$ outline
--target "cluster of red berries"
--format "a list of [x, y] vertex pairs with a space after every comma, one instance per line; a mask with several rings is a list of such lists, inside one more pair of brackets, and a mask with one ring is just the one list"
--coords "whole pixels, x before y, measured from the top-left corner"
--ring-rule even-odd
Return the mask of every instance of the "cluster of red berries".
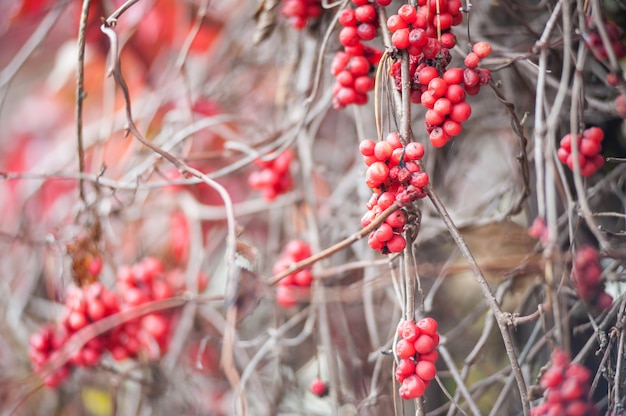
[[[447, 68], [451, 60], [449, 49], [456, 45], [456, 36], [449, 31], [452, 26], [460, 24], [462, 20], [461, 2], [457, 0], [429, 3], [425, 0], [420, 0], [418, 9], [408, 4], [399, 7], [398, 14], [390, 16], [387, 25], [392, 33], [392, 42], [397, 49], [407, 49], [410, 57], [409, 72], [411, 79], [411, 102], [423, 105], [427, 110], [425, 116], [425, 128], [434, 147], [442, 147], [450, 140], [462, 132], [462, 124], [471, 116], [471, 106], [465, 101], [466, 95], [476, 95], [482, 86], [487, 85], [491, 79], [490, 70], [479, 68], [480, 60], [490, 55], [492, 48], [488, 42], [477, 42], [464, 60], [465, 68]], [[390, 74], [394, 77], [397, 90], [401, 90], [401, 62], [397, 61], [390, 67]]]
[[555, 350], [552, 355], [552, 365], [542, 376], [540, 382], [542, 388], [547, 389], [546, 401], [535, 408], [531, 409], [531, 416], [545, 416], [552, 415], [575, 416], [591, 416], [598, 415], [598, 411], [588, 399], [589, 385], [591, 374], [587, 368], [581, 365], [569, 362], [568, 354], [561, 350]]
[[321, 0], [283, 0], [281, 8], [281, 13], [288, 18], [289, 23], [297, 30], [301, 30], [306, 26], [310, 19], [318, 18], [322, 13]]
[[450, 32], [451, 27], [459, 25], [462, 21], [463, 17], [461, 12], [462, 4], [461, 0], [446, 0], [440, 1], [418, 0], [417, 8], [409, 4], [405, 4], [400, 7], [397, 14], [390, 16], [387, 21], [387, 27], [392, 33], [391, 43], [398, 49], [402, 50], [406, 49], [410, 55], [417, 57], [422, 56], [427, 59], [434, 59], [441, 54], [447, 54], [449, 49], [453, 48], [456, 44], [456, 36]]
[[[371, 41], [377, 36], [378, 22], [378, 11], [376, 5], [365, 0], [353, 0], [354, 9], [349, 7], [341, 10], [338, 20], [342, 27], [339, 36], [339, 40], [345, 50], [337, 52], [331, 64], [331, 72], [337, 78], [333, 88], [333, 107], [338, 110], [352, 104], [363, 105], [367, 103], [368, 99], [367, 93], [375, 87], [374, 69], [380, 60], [382, 53], [379, 49], [363, 44], [363, 41]], [[380, 0], [379, 4], [385, 2]]]
[[[72, 286], [67, 289], [66, 309], [56, 329], [51, 326], [45, 326], [39, 332], [32, 334], [29, 340], [29, 354], [35, 371], [39, 371], [73, 334], [92, 323], [119, 312], [130, 309], [153, 300], [165, 299], [184, 289], [183, 274], [176, 271], [166, 273], [162, 262], [156, 258], [149, 257], [136, 264], [120, 268], [117, 277], [119, 293], [107, 289], [100, 281], [81, 287]], [[91, 339], [75, 352], [66, 364], [54, 373], [45, 377], [44, 383], [53, 388], [69, 375], [72, 366], [92, 367], [97, 364], [104, 353], [108, 351], [115, 360], [122, 360], [144, 354], [152, 360], [162, 356], [168, 345], [168, 337], [172, 324], [173, 314], [156, 312], [122, 323], [109, 331]], [[206, 285], [206, 277], [199, 277], [199, 285]]]
[[576, 285], [577, 290], [581, 298], [585, 301], [595, 306], [600, 310], [604, 310], [610, 307], [613, 301], [612, 296], [606, 292], [604, 283], [601, 279], [602, 270], [597, 249], [591, 246], [583, 246], [577, 250], [574, 256], [572, 272], [572, 277]]
[[[294, 306], [298, 303], [299, 293], [302, 289], [309, 288], [313, 281], [313, 276], [310, 267], [308, 267], [286, 276], [279, 281], [276, 294], [276, 302], [281, 306], [286, 308]], [[312, 253], [309, 244], [301, 240], [296, 239], [289, 242], [285, 247], [279, 259], [275, 264], [273, 268], [273, 273], [277, 274], [288, 268], [293, 264], [310, 257]]]
[[[607, 45], [604, 44], [598, 30], [592, 26], [592, 17], [588, 15], [586, 23], [589, 27], [589, 31], [582, 36], [587, 47], [598, 61], [605, 62], [608, 58], [608, 54], [606, 49]], [[622, 44], [623, 33], [622, 29], [616, 24], [610, 21], [604, 21], [604, 28], [608, 36], [610, 42], [610, 46], [618, 60], [626, 56], [626, 45]]]
[[[32, 334], [29, 338], [29, 357], [35, 371], [37, 372], [41, 371], [43, 367], [52, 357], [65, 343], [67, 339], [67, 335], [57, 331], [53, 325], [46, 325], [40, 329], [40, 331]], [[45, 377], [43, 382], [49, 387], [56, 387], [65, 379], [69, 376], [71, 368], [68, 362], [55, 372]]]
[[[597, 172], [604, 164], [604, 159], [600, 153], [601, 149], [601, 143], [605, 137], [602, 129], [598, 127], [590, 127], [584, 131], [582, 136], [576, 136], [578, 147], [578, 157], [581, 175], [587, 177], [591, 176]], [[561, 139], [559, 148], [557, 152], [557, 156], [560, 162], [567, 165], [573, 172], [574, 168], [573, 157], [571, 152], [572, 142], [572, 135], [568, 133]]]
[[[100, 283], [96, 282], [81, 289], [75, 286], [70, 286], [67, 291], [66, 302], [67, 308], [61, 318], [57, 329], [49, 325], [44, 327], [37, 333], [31, 335], [29, 341], [29, 355], [35, 371], [40, 371], [56, 351], [62, 347], [70, 336], [89, 324], [120, 311], [120, 304], [118, 296], [109, 290]], [[101, 335], [90, 340], [79, 350], [74, 353], [67, 363], [55, 372], [45, 377], [44, 381], [47, 386], [54, 387], [63, 381], [69, 374], [72, 366], [90, 367], [97, 364], [108, 346], [107, 338]]]
[[[433, 147], [442, 147], [454, 137], [462, 133], [462, 123], [469, 119], [472, 110], [470, 104], [466, 102], [466, 95], [474, 95], [478, 93], [481, 87], [487, 85], [492, 78], [488, 69], [478, 68], [481, 59], [488, 56], [491, 52], [491, 46], [486, 42], [478, 42], [473, 47], [473, 51], [466, 56], [465, 63], [465, 68], [447, 68], [441, 73], [439, 69], [423, 59], [418, 60], [414, 59], [409, 71], [413, 79], [411, 97], [412, 102], [423, 105], [427, 110], [425, 114], [425, 127]], [[396, 62], [391, 69], [392, 73], [396, 79], [396, 84], [399, 88], [401, 81], [400, 62]]]
[[436, 376], [436, 368], [435, 363], [439, 357], [436, 348], [439, 343], [440, 336], [437, 332], [437, 322], [432, 318], [424, 318], [416, 323], [410, 320], [401, 322], [398, 328], [398, 335], [401, 339], [396, 344], [396, 354], [399, 359], [395, 374], [396, 380], [400, 383], [399, 394], [401, 398], [408, 400], [421, 397], [430, 383]]
[[[375, 191], [367, 205], [368, 210], [361, 220], [362, 226], [367, 226], [396, 201], [404, 203], [409, 203], [425, 196], [423, 189], [429, 182], [428, 174], [421, 171], [419, 163], [424, 154], [424, 146], [420, 143], [412, 142], [403, 147], [397, 132], [391, 132], [384, 141], [365, 140], [360, 143], [360, 151], [368, 168], [366, 172], [366, 185]], [[403, 235], [406, 217], [403, 211], [398, 210], [385, 219], [378, 229], [369, 235], [368, 244], [372, 249], [380, 251], [385, 254], [390, 253], [400, 252], [406, 247], [406, 241]]]
[[290, 166], [295, 156], [293, 150], [287, 149], [273, 159], [269, 160], [256, 159], [255, 164], [261, 169], [251, 173], [248, 178], [248, 185], [253, 189], [262, 191], [264, 198], [269, 201], [273, 200], [279, 195], [291, 190], [293, 186], [293, 179], [290, 172]]

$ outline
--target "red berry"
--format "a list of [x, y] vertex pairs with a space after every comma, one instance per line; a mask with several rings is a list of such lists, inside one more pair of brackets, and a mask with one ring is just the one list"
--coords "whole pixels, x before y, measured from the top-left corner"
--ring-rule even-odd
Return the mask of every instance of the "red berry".
[[396, 347], [396, 352], [398, 357], [406, 359], [413, 357], [415, 355], [416, 351], [414, 344], [405, 339], [398, 340]]
[[389, 133], [385, 139], [385, 140], [391, 144], [394, 149], [399, 148], [403, 146], [400, 140], [398, 132], [393, 132]]
[[337, 100], [342, 106], [346, 106], [352, 104], [356, 101], [356, 93], [354, 89], [347, 87], [341, 87], [335, 96]]
[[589, 157], [593, 157], [601, 151], [601, 147], [599, 143], [585, 136], [581, 141], [579, 151], [584, 155]]
[[414, 345], [415, 351], [420, 354], [427, 354], [433, 351], [437, 345], [434, 340], [432, 336], [425, 334], [421, 334], [415, 342]]
[[479, 77], [479, 86], [484, 86], [488, 85], [491, 80], [491, 72], [487, 69], [483, 68], [479, 68], [477, 73]]
[[410, 44], [409, 37], [410, 32], [408, 28], [401, 28], [393, 32], [391, 40], [393, 45], [399, 49], [404, 49], [408, 48]]
[[[587, 159], [586, 160], [585, 156], [579, 153], [578, 156], [578, 162], [581, 169], [585, 167]], [[566, 165], [573, 171], [574, 171], [574, 167], [573, 156], [572, 154], [569, 154], [567, 159], [566, 161]]]
[[147, 315], [142, 318], [141, 323], [142, 328], [155, 338], [159, 339], [165, 336], [169, 331], [169, 321], [164, 315], [160, 314], [153, 313]]
[[311, 393], [319, 397], [323, 397], [327, 395], [328, 393], [328, 387], [326, 383], [320, 379], [318, 378], [319, 379], [314, 379], [309, 386]]
[[377, 34], [377, 30], [375, 25], [370, 23], [362, 23], [358, 25], [357, 30], [357, 34], [359, 38], [365, 41], [373, 40], [376, 36]]
[[445, 115], [442, 115], [437, 112], [433, 109], [430, 109], [426, 111], [425, 116], [424, 118], [426, 123], [432, 126], [437, 126], [441, 124], [442, 124], [445, 119]]
[[330, 66], [330, 72], [335, 76], [342, 71], [348, 66], [348, 62], [350, 62], [350, 55], [344, 52], [337, 52], [334, 57], [332, 62]]
[[375, 250], [382, 251], [385, 246], [385, 243], [377, 239], [374, 232], [372, 232], [368, 237], [368, 244], [371, 248]]
[[394, 167], [398, 165], [401, 161], [404, 154], [404, 150], [401, 148], [396, 148], [398, 149], [393, 149], [393, 151], [388, 163], [390, 167]]
[[445, 97], [449, 99], [452, 104], [456, 104], [461, 102], [465, 100], [466, 94], [464, 88], [457, 84], [453, 84], [448, 86]]
[[342, 28], [339, 34], [339, 39], [340, 43], [344, 46], [354, 46], [359, 43], [359, 39], [356, 26], [346, 26]]
[[339, 84], [344, 87], [352, 87], [354, 84], [354, 78], [353, 74], [349, 71], [347, 70], [343, 70], [336, 75], [336, 79]]
[[465, 102], [461, 102], [453, 105], [449, 115], [451, 120], [461, 123], [466, 121], [471, 115], [471, 106]]
[[479, 76], [474, 69], [470, 69], [468, 66], [463, 72], [463, 82], [466, 89], [466, 92], [468, 87], [474, 87], [478, 85], [480, 81], [480, 77]]
[[364, 156], [373, 156], [376, 143], [375, 141], [370, 139], [366, 139], [361, 142], [359, 146], [360, 153]]
[[416, 369], [416, 365], [412, 359], [401, 359], [398, 364], [396, 368], [396, 380], [401, 383], [403, 382], [405, 378], [415, 374]]
[[487, 57], [491, 54], [492, 50], [492, 49], [491, 45], [487, 42], [479, 42], [475, 44], [474, 44], [472, 48], [472, 51], [476, 54], [478, 58], [482, 59]]
[[367, 75], [363, 75], [356, 78], [354, 82], [354, 88], [358, 93], [362, 93], [364, 94], [374, 89], [375, 85], [375, 80]]
[[433, 79], [439, 76], [439, 74], [436, 68], [428, 66], [426, 66], [419, 71], [418, 76], [418, 82], [423, 85], [428, 85], [432, 79]]
[[422, 361], [429, 361], [433, 363], [435, 363], [438, 359], [438, 353], [436, 349], [433, 349], [430, 353], [422, 354], [419, 355], [419, 359]]
[[375, 145], [374, 152], [374, 156], [380, 161], [385, 161], [389, 159], [394, 149], [392, 145], [386, 141], [378, 141]]
[[438, 98], [442, 97], [446, 94], [448, 86], [446, 81], [443, 79], [438, 77], [434, 77], [428, 84], [428, 90], [433, 96]]
[[411, 142], [406, 145], [405, 150], [405, 160], [409, 161], [418, 160], [422, 159], [425, 151], [424, 147], [421, 143], [415, 142]]
[[567, 401], [574, 400], [581, 398], [585, 392], [584, 391], [583, 387], [576, 379], [566, 378], [563, 382], [560, 387], [560, 391], [561, 395], [563, 401]]
[[416, 172], [411, 174], [410, 180], [410, 184], [418, 188], [423, 188], [428, 185], [429, 182], [429, 178], [427, 173], [423, 172]]
[[293, 275], [293, 283], [298, 286], [303, 287], [310, 287], [312, 284], [314, 278], [310, 270], [309, 269], [305, 269], [297, 272]]
[[107, 311], [105, 306], [99, 299], [94, 299], [87, 303], [87, 314], [89, 318], [92, 322], [101, 319], [107, 315]]
[[433, 146], [437, 148], [443, 147], [448, 141], [450, 136], [447, 135], [441, 127], [435, 127], [431, 132], [429, 136], [430, 141]]
[[384, 223], [379, 226], [379, 227], [375, 232], [375, 238], [382, 242], [385, 242], [391, 239], [394, 234], [393, 231], [392, 227], [387, 224], [388, 223]]
[[446, 134], [451, 137], [454, 137], [458, 135], [462, 132], [462, 124], [452, 120], [448, 119], [446, 120], [445, 120], [442, 126], [443, 129]]
[[288, 286], [278, 285], [276, 292], [276, 302], [281, 306], [287, 308], [297, 305], [298, 301], [297, 293], [296, 289], [292, 286]]
[[429, 109], [433, 109], [434, 105], [437, 100], [437, 98], [433, 95], [431, 91], [424, 91], [421, 95], [420, 100], [421, 104], [426, 108]]
[[428, 41], [428, 37], [425, 31], [422, 29], [416, 28], [418, 29], [414, 29], [409, 32], [409, 40], [410, 44], [417, 47], [421, 47], [426, 45]]
[[407, 400], [413, 399], [421, 397], [424, 393], [426, 387], [423, 381], [417, 375], [413, 375], [406, 378], [402, 383], [399, 389], [399, 394], [402, 399]]
[[378, 187], [386, 181], [389, 173], [389, 169], [387, 165], [382, 162], [378, 161], [371, 164], [368, 168], [366, 172], [366, 182], [367, 186], [373, 189]]
[[412, 25], [415, 28], [422, 29], [426, 29], [428, 25], [428, 21], [425, 15], [418, 13], [417, 12], [416, 18]]
[[400, 29], [407, 28], [407, 23], [398, 15], [393, 15], [389, 17], [387, 21], [387, 25], [388, 29], [392, 32], [396, 32]]
[[362, 23], [372, 23], [376, 21], [377, 15], [376, 10], [373, 5], [368, 3], [358, 7], [355, 10], [356, 19]]
[[370, 64], [366, 57], [360, 56], [353, 56], [349, 62], [349, 68], [351, 73], [356, 77], [362, 76], [368, 74], [370, 69]]
[[345, 53], [351, 56], [364, 56], [365, 52], [365, 47], [363, 43], [360, 42], [353, 46], [345, 46], [344, 49]]
[[385, 222], [390, 225], [393, 229], [402, 229], [406, 223], [406, 219], [402, 211], [397, 210], [388, 217], [386, 218]]
[[284, 254], [288, 257], [293, 257], [295, 261], [299, 261], [309, 257], [312, 255], [312, 252], [309, 244], [302, 240], [298, 239], [295, 239], [288, 242], [284, 249]]
[[556, 388], [562, 383], [564, 374], [562, 369], [558, 367], [553, 366], [548, 369], [543, 375], [540, 381], [541, 387], [545, 389], [552, 388]]
[[339, 12], [338, 20], [341, 25], [344, 26], [356, 26], [358, 23], [355, 12], [353, 9], [349, 8], [345, 8]]
[[[435, 17], [434, 23], [435, 27], [442, 29], [440, 30], [445, 30], [450, 29], [450, 28], [453, 24], [453, 19], [451, 14], [447, 13], [440, 13], [440, 15]], [[444, 4], [445, 4], [445, 2], [440, 4], [440, 6]]]
[[443, 97], [438, 99], [437, 100], [433, 106], [433, 110], [437, 113], [442, 116], [448, 115], [450, 112], [452, 105], [451, 101], [448, 99]]
[[557, 151], [557, 157], [560, 162], [564, 164], [566, 163], [567, 159], [567, 158], [570, 154], [568, 151], [563, 148], [559, 148]]
[[416, 11], [415, 7], [409, 4], [405, 4], [400, 7], [398, 11], [398, 15], [402, 18], [402, 20], [408, 24], [410, 24], [414, 22], [416, 18]]
[[382, 210], [385, 210], [391, 206], [395, 201], [395, 195], [391, 192], [384, 192], [378, 197], [377, 202], [378, 207]]
[[453, 49], [456, 44], [456, 37], [453, 33], [449, 32], [441, 34], [441, 46], [447, 49]]
[[423, 333], [432, 336], [437, 332], [438, 326], [437, 321], [434, 319], [430, 317], [426, 317], [417, 322], [417, 326], [420, 330]]
[[405, 340], [412, 343], [416, 341], [420, 333], [418, 328], [415, 323], [411, 320], [406, 320], [401, 322], [398, 328], [398, 335]]
[[430, 59], [435, 59], [440, 52], [441, 48], [441, 46], [437, 39], [433, 37], [429, 37], [427, 41], [427, 43], [423, 48], [423, 54], [425, 58]]
[[448, 69], [443, 73], [442, 78], [446, 81], [449, 86], [462, 83], [463, 79], [463, 69], [461, 68], [452, 68]]
[[415, 371], [416, 375], [422, 379], [422, 380], [427, 381], [434, 379], [436, 375], [436, 368], [433, 362], [423, 360], [419, 360], [415, 367]]
[[406, 246], [406, 241], [403, 236], [395, 233], [389, 241], [388, 240], [386, 245], [389, 252], [393, 253], [402, 252]]
[[590, 127], [583, 132], [583, 137], [599, 143], [603, 140], [604, 136], [604, 133], [602, 129], [598, 127]]

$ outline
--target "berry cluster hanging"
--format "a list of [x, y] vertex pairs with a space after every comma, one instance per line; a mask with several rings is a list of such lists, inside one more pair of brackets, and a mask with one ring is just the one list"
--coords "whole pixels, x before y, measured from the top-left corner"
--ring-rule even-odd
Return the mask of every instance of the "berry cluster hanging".
[[[419, 163], [424, 154], [424, 148], [422, 144], [413, 141], [403, 146], [397, 132], [392, 132], [384, 140], [376, 142], [370, 139], [364, 140], [360, 145], [360, 151], [368, 168], [366, 172], [366, 184], [374, 192], [367, 205], [368, 210], [361, 220], [362, 226], [367, 226], [396, 201], [406, 204], [410, 203], [425, 196], [423, 189], [429, 182], [428, 174], [421, 170]], [[406, 241], [403, 235], [406, 217], [402, 211], [398, 211], [386, 218], [384, 223], [375, 231], [371, 233], [368, 239], [368, 243], [372, 249], [385, 253], [401, 252], [406, 247]]]
[[421, 397], [430, 383], [436, 376], [436, 368], [435, 363], [439, 357], [436, 348], [439, 343], [440, 336], [437, 332], [437, 321], [429, 317], [420, 320], [416, 323], [411, 320], [402, 321], [398, 329], [398, 336], [401, 338], [396, 345], [396, 354], [399, 360], [395, 371], [396, 379], [400, 384], [399, 393], [401, 398], [408, 400]]

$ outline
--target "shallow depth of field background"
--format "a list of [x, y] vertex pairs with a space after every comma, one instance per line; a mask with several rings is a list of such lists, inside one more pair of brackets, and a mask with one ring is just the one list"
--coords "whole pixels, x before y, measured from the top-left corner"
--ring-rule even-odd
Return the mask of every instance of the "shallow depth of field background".
[[[398, 294], [404, 274], [419, 276], [416, 313], [437, 319], [441, 338], [438, 378], [430, 384], [419, 411], [431, 415], [476, 414], [521, 415], [522, 403], [541, 404], [538, 376], [554, 348], [561, 347], [593, 374], [590, 399], [602, 413], [625, 414], [624, 287], [626, 248], [625, 127], [614, 100], [626, 91], [624, 79], [613, 87], [606, 82], [606, 74], [616, 69], [609, 59], [598, 59], [583, 43], [580, 14], [626, 25], [626, 8], [621, 1], [473, 1], [463, 23], [453, 29], [458, 41], [451, 64], [462, 64], [470, 42], [490, 41], [494, 53], [480, 64], [492, 71], [492, 84], [469, 98], [473, 113], [461, 135], [441, 149], [432, 148], [423, 127], [424, 107], [411, 106], [412, 133], [426, 148], [422, 166], [502, 307], [529, 395], [521, 399], [498, 326], [469, 265], [429, 197], [418, 201], [422, 223], [413, 247], [414, 259], [383, 255], [367, 247], [367, 236], [313, 264], [314, 285], [298, 292], [296, 307], [277, 305], [273, 268], [287, 242], [301, 238], [316, 254], [359, 232], [371, 191], [365, 184], [359, 141], [376, 137], [375, 104], [384, 134], [400, 128], [389, 79], [385, 75], [366, 105], [333, 109], [330, 63], [341, 45], [329, 27], [338, 10], [351, 2], [337, 2], [303, 30], [293, 29], [273, 1], [140, 0], [121, 14], [114, 29], [120, 47], [119, 58], [136, 128], [152, 146], [145, 146], [128, 130], [127, 104], [114, 76], [110, 39], [100, 29], [101, 23], [124, 3], [117, 0], [93, 0], [85, 38], [82, 153], [78, 146], [76, 81], [80, 2], [23, 0], [0, 2], [0, 413], [22, 415], [234, 415], [414, 415], [416, 403], [398, 398], [391, 351], [402, 310]], [[85, 269], [94, 256], [103, 260], [97, 280], [115, 292], [119, 270], [150, 256], [161, 259], [174, 288], [176, 306], [161, 310], [170, 323], [165, 349], [118, 362], [106, 352], [95, 366], [75, 368], [56, 388], [44, 387], [29, 358], [29, 336], [63, 317], [69, 289], [94, 278]], [[573, 116], [578, 130], [597, 125], [604, 130], [602, 170], [587, 178], [577, 176], [555, 158], [560, 138], [570, 131]], [[586, 244], [599, 249], [602, 280], [614, 303], [603, 310], [581, 301], [571, 276], [573, 255]], [[253, 161], [274, 156], [291, 148], [293, 187], [270, 201], [248, 185], [248, 177], [260, 167]], [[533, 237], [527, 231], [539, 215], [548, 223], [544, 241]], [[318, 377], [328, 383], [329, 395], [321, 398], [309, 392], [309, 384]], [[206, 176], [180, 174], [182, 164]], [[391, 16], [403, 2], [395, 1], [384, 9]], [[385, 50], [381, 37], [369, 43]]]

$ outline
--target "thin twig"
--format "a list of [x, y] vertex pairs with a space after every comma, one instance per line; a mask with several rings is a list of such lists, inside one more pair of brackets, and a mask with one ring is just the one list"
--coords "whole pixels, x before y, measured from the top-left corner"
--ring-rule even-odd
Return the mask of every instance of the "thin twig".
[[0, 72], [0, 108], [4, 103], [9, 85], [19, 71], [27, 60], [33, 53], [46, 39], [48, 34], [53, 27], [59, 20], [59, 18], [64, 11], [68, 1], [64, 0], [52, 7], [32, 34], [16, 55], [11, 60]]
[[[91, 4], [91, 0], [83, 0], [81, 12], [78, 39], [78, 46], [76, 80], [76, 106], [75, 110], [77, 143], [78, 162], [79, 172], [82, 174], [85, 170], [85, 161], [83, 137], [83, 103], [86, 96], [86, 92], [84, 88], [84, 73], [85, 41], [89, 12]], [[84, 185], [84, 181], [80, 177], [79, 182], [79, 195], [84, 204], [87, 204]]]
[[424, 189], [439, 214], [443, 220], [450, 234], [468, 263], [481, 290], [486, 301], [495, 317], [498, 324], [511, 367], [515, 375], [518, 388], [522, 402], [523, 411], [525, 416], [530, 415], [530, 409], [527, 394], [526, 384], [517, 359], [512, 339], [508, 329], [511, 322], [507, 315], [503, 312], [482, 272], [465, 241], [449, 215], [443, 203], [435, 192], [431, 184]]
[[293, 264], [288, 268], [266, 280], [269, 285], [273, 285], [279, 282], [282, 278], [305, 268], [349, 246], [360, 239], [364, 237], [374, 230], [390, 215], [403, 205], [397, 201], [384, 211], [373, 221], [366, 227], [365, 227], [356, 233], [328, 248], [323, 250], [316, 254], [303, 260]]

